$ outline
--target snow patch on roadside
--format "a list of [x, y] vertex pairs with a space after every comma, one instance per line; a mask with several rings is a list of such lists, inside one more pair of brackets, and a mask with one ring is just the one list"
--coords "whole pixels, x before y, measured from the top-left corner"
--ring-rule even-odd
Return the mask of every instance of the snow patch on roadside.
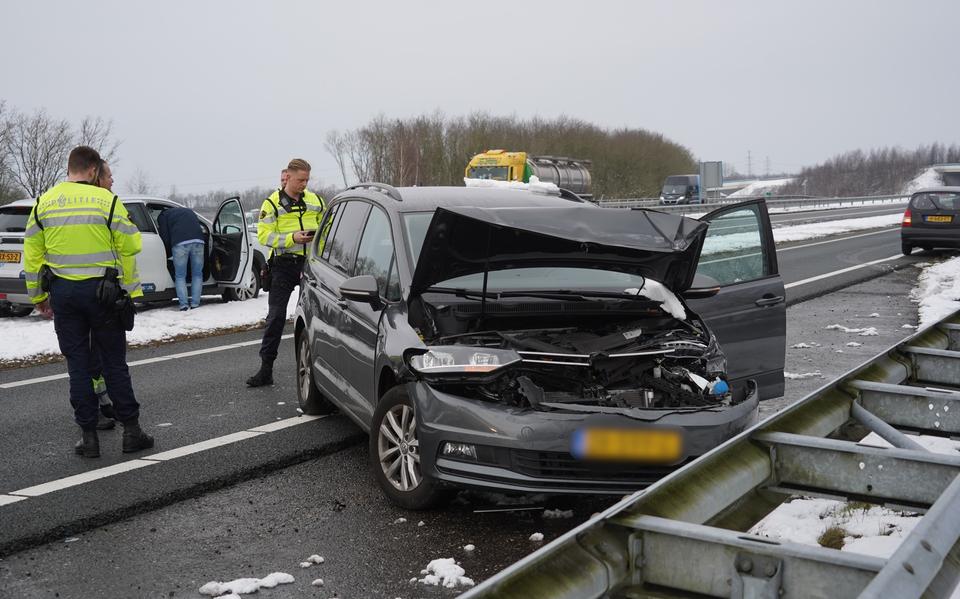
[[902, 192], [904, 194], [910, 194], [920, 189], [931, 187], [938, 187], [943, 185], [943, 179], [941, 174], [934, 167], [929, 167], [912, 180], [905, 185]]
[[784, 371], [784, 378], [791, 380], [801, 380], [813, 378], [823, 378], [821, 371], [817, 370], [816, 371], [804, 373], [793, 373]]
[[434, 586], [442, 586], [446, 588], [454, 588], [459, 585], [468, 586], [474, 586], [475, 582], [471, 579], [465, 576], [465, 570], [457, 564], [455, 558], [442, 558], [431, 561], [420, 573], [426, 576], [420, 579], [414, 579], [423, 584]]
[[[918, 277], [917, 285], [910, 293], [911, 300], [919, 304], [918, 309], [920, 326], [925, 326], [939, 320], [960, 309], [960, 256], [925, 268]], [[907, 328], [907, 324], [901, 328]]]

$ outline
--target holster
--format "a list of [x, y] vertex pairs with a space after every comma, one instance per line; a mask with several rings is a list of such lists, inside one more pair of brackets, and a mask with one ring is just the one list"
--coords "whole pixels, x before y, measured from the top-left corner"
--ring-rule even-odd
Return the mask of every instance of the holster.
[[116, 268], [108, 267], [103, 278], [97, 286], [96, 295], [98, 302], [107, 312], [113, 314], [126, 331], [130, 331], [134, 328], [135, 314], [135, 307], [132, 299], [122, 287], [119, 280], [119, 273]]
[[272, 286], [272, 271], [271, 267], [274, 259], [272, 256], [261, 266], [260, 275], [260, 284], [261, 290], [269, 292]]

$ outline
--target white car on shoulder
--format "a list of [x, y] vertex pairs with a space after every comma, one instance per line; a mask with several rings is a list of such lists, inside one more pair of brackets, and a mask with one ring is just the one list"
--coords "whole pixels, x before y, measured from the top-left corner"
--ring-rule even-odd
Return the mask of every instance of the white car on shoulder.
[[[232, 197], [221, 203], [213, 222], [197, 214], [206, 232], [206, 257], [204, 267], [204, 295], [221, 294], [225, 300], [244, 300], [257, 297], [260, 290], [260, 273], [268, 252], [250, 233], [243, 208], [238, 197]], [[157, 218], [165, 209], [183, 206], [168, 199], [143, 196], [120, 197], [132, 221], [141, 232], [142, 250], [136, 257], [144, 296], [141, 301], [153, 301], [176, 298], [172, 260], [168, 256], [158, 233]], [[36, 200], [29, 199], [16, 201], [0, 207], [0, 308], [16, 315], [27, 315], [33, 310], [26, 290], [23, 257], [24, 234], [28, 217]]]

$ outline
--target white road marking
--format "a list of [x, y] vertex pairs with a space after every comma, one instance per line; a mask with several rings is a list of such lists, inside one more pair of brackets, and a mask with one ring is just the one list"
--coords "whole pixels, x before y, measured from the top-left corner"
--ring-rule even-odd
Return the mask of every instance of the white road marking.
[[98, 469], [44, 483], [12, 492], [8, 494], [29, 497], [34, 497], [86, 483], [136, 469], [157, 464], [160, 462], [135, 459]]
[[218, 447], [260, 436], [300, 424], [326, 418], [326, 416], [309, 416], [303, 415], [274, 422], [163, 452], [74, 475], [0, 495], [0, 507], [20, 501], [31, 497], [35, 497], [108, 477], [151, 465], [158, 464]]
[[[262, 340], [255, 340], [230, 344], [208, 348], [135, 361], [127, 363], [129, 367], [151, 364], [177, 359], [186, 358], [209, 353], [223, 351], [251, 346], [260, 344]], [[5, 389], [69, 378], [68, 372], [62, 374], [39, 377], [4, 383], [0, 383], [0, 389]], [[282, 340], [293, 338], [294, 334], [286, 334], [281, 337]]]
[[880, 259], [819, 275], [802, 280], [790, 283], [785, 285], [785, 289], [788, 289], [806, 284], [835, 276], [860, 269], [870, 266], [898, 259], [903, 256], [899, 254], [886, 258]]
[[184, 446], [171, 450], [143, 457], [140, 459], [155, 461], [166, 461], [190, 455], [214, 448], [244, 440], [260, 436], [265, 433], [246, 431], [238, 432], [207, 440]]

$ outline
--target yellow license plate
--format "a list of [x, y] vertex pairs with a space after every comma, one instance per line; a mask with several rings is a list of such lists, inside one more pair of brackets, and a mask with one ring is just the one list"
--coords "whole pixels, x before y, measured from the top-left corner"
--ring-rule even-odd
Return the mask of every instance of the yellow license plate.
[[681, 431], [665, 429], [637, 429], [593, 428], [579, 430], [574, 433], [571, 446], [571, 452], [575, 457], [587, 460], [649, 462], [674, 462], [680, 459], [683, 451]]
[[13, 263], [19, 263], [21, 258], [21, 252], [17, 251], [0, 251], [0, 262]]
[[928, 216], [926, 219], [926, 222], [947, 223], [953, 222], [952, 221], [953, 216], [949, 215], [936, 215], [932, 216]]

